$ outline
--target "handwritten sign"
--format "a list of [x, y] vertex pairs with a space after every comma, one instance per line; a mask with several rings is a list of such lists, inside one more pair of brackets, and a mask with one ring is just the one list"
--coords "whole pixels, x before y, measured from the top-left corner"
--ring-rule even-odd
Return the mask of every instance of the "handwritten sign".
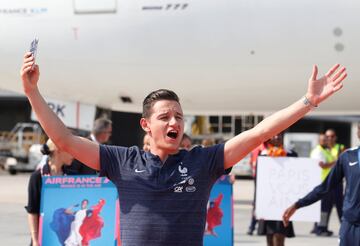
[[[318, 164], [318, 161], [308, 158], [280, 157], [273, 158], [271, 157], [259, 157], [257, 167], [256, 204], [256, 215], [258, 219], [275, 220], [282, 220], [283, 211], [295, 202], [310, 192], [313, 188], [321, 183], [321, 170]], [[298, 210], [292, 218], [293, 221], [320, 221], [320, 202], [316, 202], [315, 204]]]

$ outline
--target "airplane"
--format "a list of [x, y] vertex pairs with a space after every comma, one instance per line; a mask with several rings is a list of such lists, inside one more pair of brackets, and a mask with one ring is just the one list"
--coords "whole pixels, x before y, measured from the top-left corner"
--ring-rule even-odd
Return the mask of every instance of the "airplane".
[[304, 1], [268, 0], [195, 0], [51, 0], [1, 0], [0, 12], [0, 88], [22, 93], [19, 71], [23, 55], [35, 37], [39, 38], [37, 58], [41, 73], [39, 85], [41, 92], [46, 96], [62, 100], [77, 101], [118, 111], [141, 112], [143, 99], [149, 92], [161, 88], [173, 89], [179, 96], [185, 113], [205, 115], [218, 114], [268, 114], [286, 106], [303, 96], [314, 64], [319, 64], [319, 74], [324, 74], [334, 63], [341, 63], [348, 68], [348, 77], [342, 91], [312, 112], [318, 115], [359, 115], [360, 61], [359, 1], [351, 0], [336, 1], [332, 0]]

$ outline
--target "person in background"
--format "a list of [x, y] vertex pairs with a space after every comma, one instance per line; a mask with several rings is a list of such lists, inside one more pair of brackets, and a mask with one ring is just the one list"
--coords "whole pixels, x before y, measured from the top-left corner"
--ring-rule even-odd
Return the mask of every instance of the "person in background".
[[211, 138], [204, 138], [201, 143], [201, 144], [203, 147], [207, 147], [215, 145], [215, 140]]
[[180, 149], [184, 149], [189, 151], [191, 149], [192, 145], [192, 140], [189, 135], [188, 136], [185, 132], [184, 134], [182, 140], [180, 144]]
[[[112, 134], [112, 122], [111, 120], [104, 117], [100, 117], [95, 120], [93, 126], [92, 130], [90, 134], [87, 138], [90, 140], [95, 142], [99, 144], [104, 144], [108, 142]], [[67, 171], [67, 173], [71, 174], [86, 175], [97, 175], [98, 173], [96, 170], [91, 168], [87, 166], [81, 162], [75, 159], [74, 159], [73, 163], [68, 167], [66, 167]]]
[[150, 151], [150, 136], [147, 134], [145, 134], [143, 138], [143, 145], [142, 149], [147, 152]]
[[[268, 246], [285, 246], [285, 237], [295, 237], [295, 235], [292, 223], [291, 223], [286, 228], [281, 221], [263, 220], [259, 220], [258, 233], [260, 235], [266, 235], [267, 243]], [[261, 153], [260, 156], [279, 157], [298, 157], [297, 153], [291, 150], [285, 149], [283, 145], [283, 134], [281, 133], [274, 136], [267, 142], [266, 147]]]
[[28, 214], [28, 219], [29, 227], [31, 234], [31, 246], [38, 246], [39, 244], [38, 240], [39, 228], [40, 201], [41, 198], [42, 176], [59, 176], [67, 174], [64, 167], [70, 165], [73, 159], [71, 155], [64, 151], [58, 149], [50, 138], [43, 146], [41, 151], [44, 155], [48, 155], [47, 162], [42, 168], [38, 169], [31, 175], [28, 185], [28, 200], [27, 205], [25, 208]]
[[[336, 163], [339, 156], [344, 150], [344, 145], [336, 143], [337, 139], [336, 133], [334, 129], [328, 129], [323, 136], [320, 136], [321, 146], [317, 146], [317, 147], [312, 154], [312, 158], [320, 158], [320, 162], [319, 164], [322, 169], [321, 180], [324, 181], [329, 174], [331, 170]], [[319, 224], [314, 231], [317, 236], [329, 236], [334, 235], [332, 231], [328, 230], [328, 226], [332, 208], [335, 204], [337, 211], [339, 221], [341, 221], [342, 214], [343, 194], [343, 184], [339, 183], [338, 187], [332, 190], [323, 197], [321, 201], [321, 216]]]

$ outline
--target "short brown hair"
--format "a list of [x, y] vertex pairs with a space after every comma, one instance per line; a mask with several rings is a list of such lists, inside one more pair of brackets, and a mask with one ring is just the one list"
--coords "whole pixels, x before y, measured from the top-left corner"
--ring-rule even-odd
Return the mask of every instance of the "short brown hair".
[[175, 101], [179, 103], [179, 99], [175, 92], [165, 89], [160, 89], [155, 91], [154, 91], [147, 95], [144, 100], [143, 103], [143, 111], [142, 116], [143, 118], [147, 118], [150, 117], [151, 113], [151, 109], [155, 102], [156, 102], [160, 100], [168, 100]]

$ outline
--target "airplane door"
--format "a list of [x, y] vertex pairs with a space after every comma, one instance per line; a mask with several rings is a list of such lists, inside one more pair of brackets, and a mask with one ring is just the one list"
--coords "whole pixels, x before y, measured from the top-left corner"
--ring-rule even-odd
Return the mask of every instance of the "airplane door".
[[74, 9], [74, 13], [77, 14], [90, 14], [109, 13], [116, 13], [117, 9], [117, 0], [73, 0]]

